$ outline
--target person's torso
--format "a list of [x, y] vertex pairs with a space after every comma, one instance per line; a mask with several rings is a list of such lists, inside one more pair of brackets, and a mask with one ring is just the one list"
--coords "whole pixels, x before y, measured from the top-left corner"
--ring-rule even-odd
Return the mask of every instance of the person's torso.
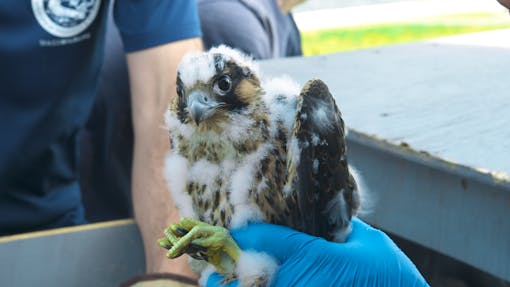
[[43, 225], [50, 226], [58, 220], [58, 216], [67, 212], [76, 213], [81, 207], [77, 176], [78, 145], [77, 136], [88, 117], [93, 102], [97, 79], [102, 60], [106, 15], [108, 0], [9, 0], [0, 2], [0, 132], [1, 136], [0, 145], [0, 233], [11, 233]]

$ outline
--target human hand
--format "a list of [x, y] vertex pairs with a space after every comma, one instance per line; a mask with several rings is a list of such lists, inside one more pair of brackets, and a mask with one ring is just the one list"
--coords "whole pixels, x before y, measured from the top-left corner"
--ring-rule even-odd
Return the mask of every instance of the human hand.
[[[353, 218], [352, 222], [353, 230], [346, 243], [335, 243], [281, 226], [261, 223], [251, 224], [244, 228], [232, 231], [232, 235], [242, 250], [253, 250], [266, 253], [272, 256], [279, 262], [280, 266], [273, 281], [273, 286], [389, 286], [393, 287], [406, 286], [429, 286], [410, 260], [385, 233], [369, 226], [357, 218]], [[221, 286], [220, 282], [224, 278], [213, 272], [207, 282], [207, 286]], [[238, 286], [236, 281], [225, 286]]]

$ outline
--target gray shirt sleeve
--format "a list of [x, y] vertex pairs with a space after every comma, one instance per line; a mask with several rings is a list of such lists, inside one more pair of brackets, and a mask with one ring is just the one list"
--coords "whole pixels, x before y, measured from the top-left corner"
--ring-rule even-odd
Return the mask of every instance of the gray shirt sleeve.
[[272, 57], [271, 36], [257, 17], [252, 10], [237, 1], [198, 1], [204, 44], [207, 49], [221, 44], [225, 44], [238, 49], [252, 55], [256, 59], [267, 59]]

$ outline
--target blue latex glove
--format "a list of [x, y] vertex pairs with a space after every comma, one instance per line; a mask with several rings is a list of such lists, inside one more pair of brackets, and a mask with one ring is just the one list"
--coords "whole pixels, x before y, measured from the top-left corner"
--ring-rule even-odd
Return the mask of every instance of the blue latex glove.
[[[266, 253], [274, 257], [280, 265], [273, 282], [273, 286], [383, 286], [391, 287], [408, 286], [429, 286], [411, 261], [394, 243], [386, 234], [379, 230], [373, 228], [356, 218], [352, 219], [353, 230], [346, 243], [336, 243], [302, 233], [285, 227], [263, 223], [251, 224], [244, 228], [232, 231], [232, 235], [242, 250], [253, 250]], [[219, 282], [224, 278], [214, 272], [207, 281], [207, 286], [221, 286]], [[237, 286], [237, 282], [233, 282], [226, 286]]]

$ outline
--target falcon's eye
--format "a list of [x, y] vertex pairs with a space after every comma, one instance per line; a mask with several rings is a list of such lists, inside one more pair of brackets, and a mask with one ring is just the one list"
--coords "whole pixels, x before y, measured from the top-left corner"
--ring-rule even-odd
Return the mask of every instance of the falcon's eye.
[[215, 93], [219, 94], [220, 95], [225, 95], [230, 91], [232, 87], [232, 83], [231, 78], [227, 75], [223, 75], [225, 76], [220, 77], [215, 83], [213, 88]]

